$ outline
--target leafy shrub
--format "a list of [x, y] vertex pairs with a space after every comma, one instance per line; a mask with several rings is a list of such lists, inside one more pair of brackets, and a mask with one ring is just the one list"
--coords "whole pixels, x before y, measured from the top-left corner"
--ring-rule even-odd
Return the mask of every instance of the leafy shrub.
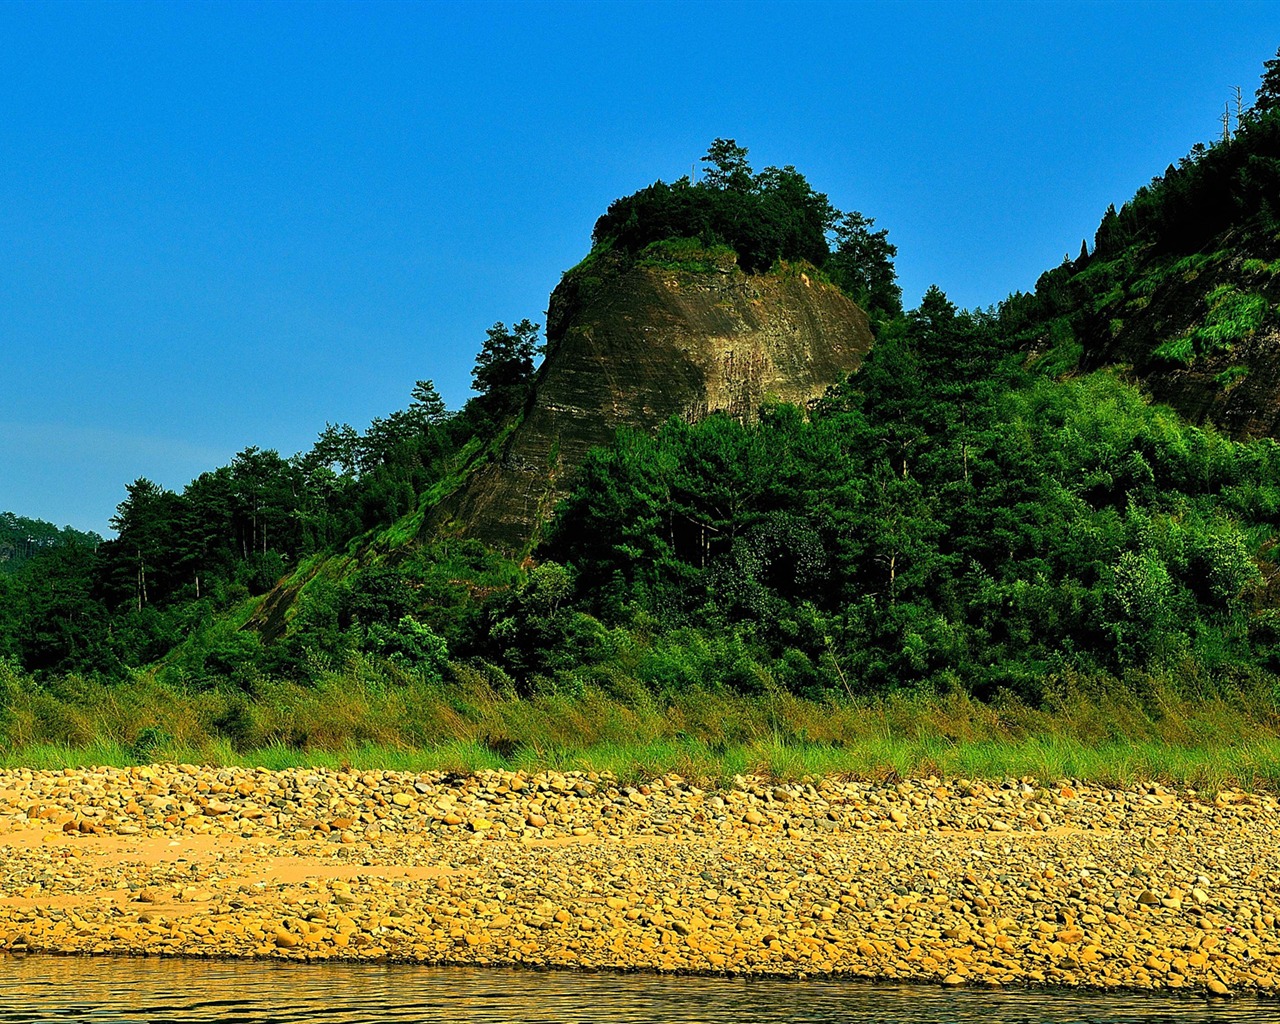
[[1193, 336], [1187, 335], [1171, 339], [1163, 343], [1152, 352], [1153, 358], [1166, 362], [1181, 365], [1189, 365], [1194, 359], [1196, 355], [1195, 342]]
[[438, 681], [449, 657], [445, 641], [434, 633], [431, 629], [411, 616], [405, 615], [394, 626], [376, 622], [367, 628], [364, 649], [369, 652], [386, 658], [391, 661], [414, 669]]

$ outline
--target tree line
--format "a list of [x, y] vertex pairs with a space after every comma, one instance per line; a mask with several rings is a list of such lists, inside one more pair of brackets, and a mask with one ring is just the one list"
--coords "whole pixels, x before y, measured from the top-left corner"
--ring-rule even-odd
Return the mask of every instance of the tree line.
[[30, 670], [121, 672], [162, 657], [193, 630], [251, 597], [264, 594], [307, 557], [341, 550], [361, 536], [411, 513], [466, 469], [467, 459], [527, 398], [539, 352], [538, 325], [526, 319], [508, 327], [500, 322], [487, 331], [473, 370], [474, 395], [459, 412], [449, 412], [430, 379], [416, 382], [406, 408], [376, 419], [361, 433], [346, 424], [327, 424], [309, 451], [286, 458], [273, 450], [250, 447], [238, 453], [229, 464], [203, 473], [177, 493], [143, 477], [130, 483], [110, 523], [116, 535], [108, 540], [8, 516], [0, 521], [0, 561], [8, 570], [0, 579], [0, 652]]

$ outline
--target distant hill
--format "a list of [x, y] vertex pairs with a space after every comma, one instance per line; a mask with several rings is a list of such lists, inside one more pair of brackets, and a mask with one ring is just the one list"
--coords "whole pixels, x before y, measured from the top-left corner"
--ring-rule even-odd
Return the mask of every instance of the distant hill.
[[2, 512], [0, 516], [0, 573], [13, 573], [42, 552], [62, 544], [78, 544], [92, 549], [102, 542], [102, 538], [95, 533], [76, 530], [69, 526], [60, 528], [50, 523], [17, 515], [12, 512]]

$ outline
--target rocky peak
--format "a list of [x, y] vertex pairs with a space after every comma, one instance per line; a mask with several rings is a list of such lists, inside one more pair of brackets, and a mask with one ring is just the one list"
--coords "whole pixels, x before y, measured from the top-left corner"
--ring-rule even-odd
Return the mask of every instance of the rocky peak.
[[787, 265], [766, 274], [744, 274], [729, 250], [694, 253], [684, 250], [671, 262], [658, 255], [636, 261], [608, 252], [594, 254], [566, 275], [551, 297], [548, 313], [548, 352], [524, 415], [495, 460], [476, 473], [428, 517], [427, 530], [472, 536], [513, 552], [526, 546], [563, 496], [567, 480], [591, 447], [610, 443], [621, 426], [652, 431], [674, 415], [694, 421], [718, 410], [751, 422], [764, 402], [777, 401], [805, 406], [843, 376], [856, 372], [873, 341], [864, 311], [805, 264]]

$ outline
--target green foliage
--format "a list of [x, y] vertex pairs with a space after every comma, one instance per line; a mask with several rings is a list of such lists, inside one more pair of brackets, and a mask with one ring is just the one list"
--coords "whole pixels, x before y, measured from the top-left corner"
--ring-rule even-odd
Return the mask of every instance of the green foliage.
[[[1033, 341], [1040, 326], [1069, 316], [1089, 365], [1100, 365], [1117, 358], [1111, 322], [1120, 308], [1139, 317], [1125, 329], [1125, 349], [1146, 338], [1156, 361], [1186, 366], [1198, 355], [1224, 350], [1259, 327], [1268, 315], [1265, 297], [1242, 289], [1226, 295], [1218, 289], [1239, 285], [1242, 277], [1268, 288], [1277, 264], [1276, 240], [1280, 214], [1280, 110], [1274, 101], [1275, 61], [1269, 61], [1255, 107], [1242, 115], [1236, 134], [1207, 146], [1200, 144], [1141, 189], [1118, 210], [1109, 206], [1098, 228], [1093, 251], [1041, 275], [1033, 295], [1001, 310], [1008, 335], [1025, 345]], [[1192, 345], [1170, 336], [1170, 322], [1184, 329]]]
[[1038, 373], [1051, 378], [1056, 378], [1075, 371], [1078, 367], [1084, 352], [1083, 345], [1076, 338], [1067, 320], [1063, 318], [1054, 321], [1047, 325], [1043, 341], [1047, 343], [1048, 349], [1031, 361], [1031, 367]]
[[1225, 389], [1232, 387], [1249, 375], [1249, 369], [1247, 366], [1237, 365], [1228, 368], [1215, 376], [1215, 382], [1221, 387]]
[[1233, 344], [1251, 335], [1265, 322], [1271, 311], [1270, 305], [1265, 297], [1257, 293], [1239, 291], [1233, 285], [1225, 283], [1214, 287], [1206, 296], [1204, 302], [1207, 311], [1201, 324], [1183, 336], [1171, 339], [1156, 348], [1152, 354], [1155, 359], [1187, 366], [1199, 356], [1230, 349]]
[[536, 339], [540, 326], [525, 319], [509, 328], [500, 322], [489, 328], [472, 373], [472, 384], [478, 396], [477, 404], [494, 422], [521, 409], [528, 395], [539, 347]]
[[1214, 351], [1227, 348], [1234, 342], [1242, 339], [1256, 331], [1263, 323], [1270, 311], [1270, 306], [1265, 297], [1256, 293], [1242, 293], [1227, 283], [1213, 289], [1205, 299], [1208, 310], [1204, 323], [1194, 334], [1195, 340], [1203, 346], [1202, 351]]
[[1050, 679], [1052, 707], [1037, 708], [1007, 697], [994, 707], [953, 692], [858, 701], [799, 698], [777, 691], [751, 696], [694, 687], [660, 701], [641, 693], [624, 700], [586, 684], [577, 695], [548, 692], [520, 699], [504, 691], [497, 675], [462, 666], [447, 685], [354, 661], [307, 687], [285, 682], [266, 684], [251, 704], [242, 695], [215, 690], [193, 693], [169, 688], [142, 674], [112, 686], [80, 678], [51, 690], [0, 661], [0, 764], [47, 769], [160, 761], [245, 766], [354, 768], [361, 771], [596, 770], [630, 782], [672, 772], [713, 787], [748, 771], [788, 780], [835, 773], [874, 780], [889, 776], [1080, 778], [1126, 785], [1157, 780], [1210, 791], [1235, 784], [1255, 791], [1280, 786], [1280, 742], [1276, 736], [1273, 699], [1262, 679], [1242, 679], [1236, 693], [1197, 692], [1198, 681], [1179, 675], [1135, 676], [1123, 687], [1091, 675], [1061, 674]]
[[[724, 415], [668, 422], [654, 436], [628, 431], [587, 457], [542, 546], [519, 564], [466, 540], [422, 534], [429, 510], [493, 457], [528, 406], [539, 328], [528, 320], [489, 329], [472, 374], [478, 396], [451, 415], [430, 380], [417, 381], [407, 408], [375, 419], [366, 431], [327, 424], [311, 451], [291, 458], [252, 447], [175, 494], [143, 478], [128, 486], [106, 543], [6, 517], [0, 525], [0, 686], [0, 729], [24, 743], [105, 743], [133, 758], [210, 743], [282, 751], [328, 745], [447, 742], [459, 764], [518, 758], [526, 734], [562, 752], [606, 718], [595, 738], [610, 742], [637, 723], [635, 708], [675, 708], [684, 742], [764, 742], [807, 700], [822, 708], [786, 735], [838, 737], [830, 722], [853, 707], [925, 707], [935, 696], [1041, 709], [1063, 706], [1082, 686], [1140, 722], [1159, 680], [1181, 679], [1198, 694], [1280, 694], [1280, 618], [1269, 583], [1280, 507], [1280, 450], [1272, 441], [1241, 444], [1179, 421], [1109, 373], [1085, 373], [1119, 334], [1126, 348], [1162, 323], [1193, 326], [1155, 348], [1155, 358], [1184, 365], [1267, 325], [1276, 210], [1262, 197], [1280, 178], [1280, 129], [1264, 111], [1231, 142], [1198, 151], [1103, 220], [1094, 243], [991, 312], [958, 310], [936, 286], [904, 315], [886, 232], [858, 213], [841, 214], [792, 167], [754, 172], [732, 139], [713, 142], [702, 181], [657, 184], [616, 202], [596, 225], [595, 249], [573, 274], [587, 288], [602, 254], [682, 274], [815, 266], [865, 307], [877, 325], [877, 345], [860, 370], [809, 410], [771, 404], [751, 426]], [[821, 756], [786, 742], [761, 755], [780, 772]], [[1234, 229], [1257, 257], [1242, 264], [1250, 284], [1226, 277], [1241, 261], [1217, 239]], [[1091, 718], [1094, 740], [1122, 734], [1119, 723]], [[165, 711], [179, 696], [200, 725]], [[1228, 388], [1248, 371], [1234, 366], [1217, 377]], [[14, 530], [30, 535], [15, 559]]]
[[1140, 298], [1149, 299], [1167, 280], [1167, 275], [1162, 269], [1156, 268], [1143, 277], [1137, 279], [1130, 283], [1129, 291]]
[[1189, 365], [1194, 359], [1197, 353], [1194, 337], [1187, 335], [1168, 340], [1152, 351], [1152, 358], [1166, 362], [1181, 365]]
[[[762, 272], [781, 262], [804, 262], [820, 269], [878, 321], [901, 313], [901, 296], [892, 262], [897, 250], [887, 239], [887, 230], [871, 231], [874, 221], [855, 211], [842, 215], [823, 193], [817, 193], [794, 167], [771, 167], [755, 174], [747, 160], [747, 150], [732, 140], [716, 139], [703, 161], [707, 166], [700, 181], [683, 178], [671, 184], [660, 181], [632, 195], [616, 200], [596, 223], [593, 233], [594, 254], [608, 250], [628, 254], [644, 265], [701, 273], [725, 269], [724, 249], [735, 251], [739, 264], [746, 272]], [[580, 287], [591, 287], [590, 257], [573, 270]]]
[[448, 650], [444, 640], [433, 632], [430, 628], [409, 615], [403, 615], [393, 627], [376, 621], [366, 632], [364, 649], [391, 661], [420, 671], [436, 681], [441, 680], [441, 673], [448, 660]]
[[70, 527], [59, 528], [50, 523], [16, 515], [11, 512], [0, 513], [0, 575], [15, 573], [27, 563], [49, 549], [59, 545], [75, 545], [94, 549], [103, 539], [96, 534], [78, 531]]
[[655, 632], [636, 674], [664, 694], [701, 677], [741, 692], [781, 685], [805, 693], [867, 693], [958, 684], [981, 696], [1013, 691], [1030, 701], [1044, 700], [1044, 675], [1064, 665], [1118, 673], [1195, 661], [1215, 671], [1250, 662], [1268, 641], [1251, 630], [1248, 610], [1259, 580], [1257, 538], [1271, 535], [1265, 524], [1277, 466], [1274, 450], [1235, 445], [1147, 406], [1137, 392], [1106, 374], [1060, 383], [1020, 374], [989, 336], [990, 322], [956, 310], [936, 289], [906, 321], [886, 332], [861, 373], [806, 418], [774, 409], [754, 428], [716, 416], [693, 426], [673, 420], [653, 438], [630, 435], [588, 460], [577, 491], [562, 510], [546, 552], [594, 582], [574, 596], [579, 608], [610, 626]]
[[637, 265], [690, 273], [708, 273], [724, 270], [734, 265], [736, 257], [732, 249], [725, 245], [704, 246], [699, 238], [679, 238], [652, 242], [638, 254]]
[[1203, 269], [1214, 262], [1216, 255], [1198, 252], [1189, 254], [1173, 262], [1167, 269], [1166, 276], [1171, 277], [1176, 276], [1187, 282], [1195, 279]]
[[867, 312], [874, 323], [902, 314], [901, 289], [897, 284], [893, 261], [897, 254], [897, 247], [887, 241], [887, 229], [872, 231], [874, 219], [865, 217], [855, 210], [842, 216], [834, 225], [835, 251], [822, 267], [827, 275]]
[[597, 246], [607, 244], [618, 251], [637, 255], [652, 243], [673, 239], [697, 238], [705, 249], [725, 244], [738, 253], [740, 265], [749, 272], [765, 271], [776, 259], [805, 260], [819, 267], [830, 253], [825, 235], [835, 222], [836, 212], [825, 195], [815, 192], [794, 168], [768, 168], [755, 175], [745, 163], [745, 149], [741, 163], [731, 159], [722, 169], [717, 164], [696, 185], [686, 177], [670, 185], [660, 181], [632, 195], [615, 201], [594, 226], [593, 241]]
[[1255, 101], [1252, 113], [1255, 115], [1266, 114], [1280, 108], [1280, 49], [1275, 57], [1264, 63], [1264, 70], [1261, 82], [1255, 94]]

